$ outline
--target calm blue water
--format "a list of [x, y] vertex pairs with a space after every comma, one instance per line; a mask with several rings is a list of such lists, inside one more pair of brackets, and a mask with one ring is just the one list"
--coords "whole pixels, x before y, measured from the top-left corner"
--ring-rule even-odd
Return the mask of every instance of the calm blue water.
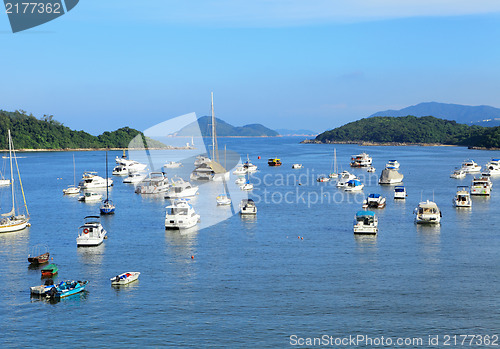
[[[98, 213], [98, 205], [80, 203], [73, 197], [63, 197], [61, 190], [73, 182], [72, 153], [27, 153], [19, 162], [31, 215], [31, 228], [21, 232], [0, 235], [0, 268], [2, 296], [0, 301], [1, 347], [65, 346], [118, 347], [290, 347], [290, 336], [306, 337], [363, 335], [374, 337], [417, 337], [426, 340], [429, 335], [441, 335], [439, 346], [443, 347], [444, 335], [498, 335], [500, 326], [500, 241], [498, 223], [500, 208], [500, 180], [495, 180], [491, 198], [474, 198], [472, 210], [457, 210], [451, 204], [457, 185], [470, 184], [470, 176], [464, 180], [449, 179], [449, 173], [466, 158], [472, 158], [482, 165], [500, 153], [452, 147], [362, 147], [354, 145], [336, 145], [339, 168], [348, 169], [349, 156], [366, 150], [373, 158], [377, 173], [373, 178], [366, 177], [364, 194], [345, 195], [328, 183], [315, 183], [316, 176], [330, 172], [334, 145], [300, 145], [297, 138], [250, 139], [220, 139], [218, 143], [251, 158], [260, 170], [251, 180], [257, 186], [253, 194], [259, 209], [257, 219], [243, 219], [236, 215], [215, 225], [183, 234], [164, 230], [165, 199], [138, 196], [116, 176], [111, 195], [117, 206], [116, 214], [101, 219], [110, 237], [98, 248], [77, 248], [75, 238], [84, 216]], [[30, 246], [46, 243], [60, 271], [57, 279], [89, 279], [88, 291], [53, 304], [30, 297], [29, 287], [40, 284], [40, 269], [28, 269], [27, 256]], [[379, 235], [375, 238], [354, 238], [351, 223], [364, 195], [380, 193], [389, 197], [387, 208], [379, 211]], [[409, 195], [406, 202], [393, 202], [391, 187], [380, 187], [375, 182], [388, 159], [398, 159]], [[412, 212], [421, 198], [432, 200], [433, 195], [443, 214], [441, 227], [414, 226]], [[75, 152], [77, 177], [85, 170], [104, 172], [104, 152]], [[109, 278], [124, 271], [141, 271], [139, 282], [119, 289], [111, 288]], [[284, 165], [277, 168], [267, 167], [267, 157], [280, 156]], [[303, 163], [304, 170], [291, 170], [292, 163]], [[110, 152], [110, 163], [122, 152]], [[357, 175], [367, 175], [363, 170], [353, 170]]]

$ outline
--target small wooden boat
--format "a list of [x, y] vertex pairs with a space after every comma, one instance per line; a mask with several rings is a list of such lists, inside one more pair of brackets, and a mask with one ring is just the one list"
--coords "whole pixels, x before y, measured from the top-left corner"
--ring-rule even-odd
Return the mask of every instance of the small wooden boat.
[[58, 273], [58, 269], [57, 265], [52, 263], [48, 265], [41, 270], [42, 277], [49, 277], [53, 276]]
[[50, 254], [48, 250], [48, 247], [43, 245], [37, 245], [30, 248], [30, 252], [28, 256], [28, 262], [32, 264], [33, 265], [38, 265], [43, 264], [48, 262], [50, 257]]
[[140, 272], [127, 272], [116, 276], [110, 279], [111, 283], [112, 286], [116, 286], [125, 285], [137, 280], [140, 274]]
[[85, 288], [89, 281], [71, 281], [67, 280], [61, 282], [57, 285], [51, 288], [46, 294], [48, 298], [55, 299], [64, 298], [81, 292], [85, 290]]

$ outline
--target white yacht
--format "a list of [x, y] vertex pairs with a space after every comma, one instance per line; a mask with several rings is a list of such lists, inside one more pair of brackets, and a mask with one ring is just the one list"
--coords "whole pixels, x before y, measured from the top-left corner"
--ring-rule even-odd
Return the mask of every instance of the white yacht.
[[194, 166], [196, 167], [201, 165], [205, 163], [209, 163], [211, 161], [209, 157], [202, 155], [198, 155], [195, 159]]
[[230, 205], [232, 202], [232, 201], [227, 194], [221, 194], [216, 197], [216, 199], [217, 205], [220, 206]]
[[405, 200], [407, 195], [406, 190], [404, 186], [395, 186], [394, 189], [394, 199], [400, 199]]
[[450, 174], [450, 178], [458, 179], [462, 179], [466, 177], [466, 172], [461, 168], [457, 168]]
[[353, 229], [355, 234], [372, 235], [376, 235], [378, 231], [378, 220], [374, 212], [370, 211], [358, 211], [355, 216]]
[[303, 167], [303, 165], [301, 164], [293, 164], [292, 167], [292, 169], [302, 169]]
[[388, 168], [399, 169], [400, 167], [400, 163], [396, 160], [389, 160], [385, 167]]
[[478, 195], [489, 196], [491, 193], [492, 183], [489, 177], [482, 177], [478, 178], [473, 178], [470, 190], [470, 194], [473, 195]]
[[376, 170], [375, 167], [371, 166], [369, 168], [368, 166], [367, 172], [373, 173], [377, 171]]
[[147, 165], [145, 164], [140, 163], [134, 160], [129, 160], [124, 158], [120, 158], [116, 157], [115, 161], [116, 161], [117, 165], [113, 170], [112, 174], [114, 175], [121, 176], [126, 176], [130, 173], [134, 172], [138, 172], [142, 171], [146, 169]]
[[435, 202], [434, 202], [428, 200], [424, 202], [420, 202], [418, 206], [414, 212], [416, 215], [415, 219], [415, 223], [420, 224], [439, 224], [441, 219], [441, 212]]
[[243, 199], [240, 204], [240, 214], [243, 215], [256, 215], [257, 213], [257, 208], [254, 201], [251, 199]]
[[254, 186], [248, 181], [246, 183], [241, 186], [240, 187], [241, 190], [245, 191], [249, 191], [253, 190]]
[[235, 184], [239, 185], [243, 185], [246, 181], [246, 180], [244, 176], [240, 176], [235, 180]]
[[125, 178], [123, 179], [123, 183], [134, 184], [138, 183], [144, 180], [147, 176], [147, 174], [139, 172], [132, 172]]
[[464, 160], [462, 164], [461, 169], [467, 173], [479, 173], [481, 170], [481, 166], [480, 166], [475, 162], [472, 160]]
[[360, 153], [362, 154], [354, 155], [351, 157], [351, 161], [350, 163], [351, 167], [367, 167], [371, 166], [372, 162], [372, 159], [368, 154], [364, 153]]
[[172, 205], [165, 207], [167, 208], [165, 220], [165, 229], [185, 229], [193, 227], [198, 224], [200, 220], [200, 216], [196, 213], [192, 206], [184, 199], [178, 199], [173, 202]]
[[79, 187], [82, 189], [106, 188], [106, 182], [108, 187], [113, 185], [113, 180], [108, 178], [107, 180], [97, 175], [97, 172], [93, 172], [87, 171], [83, 174], [81, 181], [79, 183]]
[[385, 168], [382, 172], [379, 179], [379, 184], [384, 185], [389, 185], [402, 183], [404, 177], [403, 175], [399, 173], [397, 169], [389, 168]]
[[246, 175], [247, 171], [248, 170], [244, 168], [242, 164], [241, 166], [238, 166], [233, 172], [234, 175]]
[[465, 207], [467, 208], [472, 206], [471, 198], [469, 190], [469, 187], [465, 186], [459, 186], [458, 185], [456, 194], [453, 200], [454, 206], [458, 208], [461, 207]]
[[317, 182], [328, 182], [332, 179], [330, 178], [331, 177], [321, 176], [317, 178]]
[[105, 238], [107, 233], [101, 224], [99, 216], [88, 216], [84, 218], [84, 225], [79, 227], [79, 232], [78, 236], [76, 240], [78, 247], [89, 246], [97, 246], [101, 244]]
[[135, 190], [135, 193], [142, 194], [157, 194], [166, 192], [170, 188], [170, 184], [167, 177], [161, 172], [151, 172], [147, 178], [146, 178], [138, 184]]
[[178, 168], [182, 166], [182, 163], [173, 161], [168, 161], [170, 162], [166, 162], [163, 166], [164, 168], [168, 168], [170, 169], [174, 168]]
[[88, 202], [97, 202], [102, 200], [102, 195], [98, 193], [94, 192], [87, 192], [89, 191], [85, 192], [78, 198], [79, 201]]
[[247, 156], [247, 160], [243, 165], [243, 166], [247, 171], [248, 173], [252, 173], [257, 171], [258, 167], [250, 162], [248, 155]]
[[353, 174], [352, 174], [347, 171], [344, 171], [340, 173], [336, 186], [342, 188], [346, 186], [348, 181], [353, 180], [358, 178]]
[[485, 173], [482, 174], [484, 175], [490, 176], [493, 175], [500, 175], [500, 159], [493, 159], [487, 163], [485, 167], [486, 169]]
[[362, 207], [365, 208], [385, 208], [386, 204], [386, 198], [381, 196], [380, 194], [369, 194], [369, 195], [364, 201]]
[[347, 182], [345, 186], [342, 188], [346, 191], [360, 191], [364, 188], [364, 184], [362, 184], [359, 180], [355, 179]]
[[197, 194], [199, 187], [193, 185], [189, 182], [184, 181], [181, 177], [176, 179], [172, 179], [171, 185], [166, 193], [164, 197], [167, 199], [174, 199], [190, 197], [194, 196]]

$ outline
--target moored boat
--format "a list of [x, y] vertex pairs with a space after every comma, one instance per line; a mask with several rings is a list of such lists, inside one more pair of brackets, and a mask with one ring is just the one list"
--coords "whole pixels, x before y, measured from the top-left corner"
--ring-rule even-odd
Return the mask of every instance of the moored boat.
[[170, 188], [170, 184], [167, 177], [164, 173], [160, 172], [151, 172], [149, 176], [139, 183], [135, 190], [135, 193], [142, 194], [158, 194], [166, 192]]
[[355, 216], [353, 230], [354, 234], [371, 235], [376, 235], [378, 232], [378, 220], [374, 212], [370, 211], [358, 211]]
[[355, 179], [353, 180], [349, 180], [343, 188], [346, 191], [360, 191], [364, 188], [364, 184], [359, 181], [360, 180]]
[[472, 206], [471, 195], [470, 197], [469, 187], [467, 186], [457, 186], [457, 191], [453, 200], [453, 203], [456, 208], [465, 207], [467, 208]]
[[299, 169], [303, 168], [303, 165], [301, 164], [295, 163], [297, 164], [293, 164], [292, 167], [292, 169]]
[[441, 219], [441, 212], [438, 207], [436, 203], [428, 200], [424, 202], [420, 202], [418, 206], [414, 212], [416, 215], [415, 219], [415, 223], [420, 224], [439, 224]]
[[186, 199], [177, 199], [170, 205], [166, 207], [165, 225], [165, 229], [187, 229], [193, 227], [199, 223], [200, 219], [200, 215], [195, 212], [194, 208], [190, 205]]
[[458, 179], [462, 179], [466, 177], [466, 172], [461, 168], [457, 168], [450, 174], [450, 178]]
[[470, 189], [470, 194], [472, 195], [476, 195], [489, 196], [491, 193], [492, 183], [489, 177], [482, 177], [478, 178], [473, 178]]
[[395, 186], [394, 189], [394, 199], [400, 199], [405, 200], [407, 195], [406, 190], [407, 189], [403, 186]]
[[30, 287], [30, 292], [32, 295], [36, 295], [40, 296], [41, 295], [45, 295], [50, 289], [54, 287], [54, 281], [51, 279], [47, 279], [44, 284], [36, 286]]
[[65, 298], [70, 296], [84, 291], [86, 286], [90, 282], [86, 280], [84, 281], [75, 281], [65, 280], [67, 281], [62, 281], [58, 284], [54, 286], [46, 293], [47, 297], [54, 299]]
[[385, 167], [388, 168], [399, 169], [400, 167], [400, 163], [396, 160], [389, 160], [386, 165]]
[[82, 247], [97, 246], [101, 244], [105, 238], [107, 233], [101, 224], [99, 216], [86, 216], [84, 219], [84, 225], [79, 227], [79, 233], [77, 239], [77, 247]]
[[42, 277], [50, 277], [56, 275], [58, 272], [58, 268], [56, 264], [53, 263], [48, 265], [41, 270], [41, 273]]
[[189, 182], [184, 181], [182, 178], [172, 179], [171, 185], [166, 193], [164, 197], [167, 199], [173, 199], [189, 197], [195, 196], [197, 194], [199, 187], [193, 185]]
[[369, 194], [369, 196], [364, 200], [362, 208], [384, 208], [386, 205], [386, 198], [381, 196], [380, 194]]
[[344, 171], [340, 173], [336, 186], [340, 188], [342, 188], [346, 186], [348, 181], [355, 179], [357, 179], [357, 177], [353, 174], [352, 174], [347, 171]]
[[257, 213], [257, 208], [254, 201], [251, 199], [242, 199], [240, 205], [239, 204], [240, 210], [240, 214], [243, 215], [256, 215]]
[[480, 166], [473, 160], [470, 159], [468, 160], [463, 161], [461, 168], [464, 172], [469, 173], [479, 173], [481, 170], [481, 166]]
[[104, 178], [97, 175], [97, 172], [87, 171], [82, 175], [82, 179], [79, 183], [79, 187], [82, 189], [87, 189], [104, 188], [108, 186], [108, 187], [113, 185], [113, 180], [108, 178], [109, 179], [104, 179]]
[[97, 202], [102, 200], [102, 195], [98, 193], [94, 192], [84, 192], [78, 199], [79, 201], [88, 202]]
[[45, 246], [38, 245], [32, 247], [28, 256], [28, 262], [33, 265], [37, 265], [44, 264], [48, 262], [50, 258], [50, 254], [47, 247]]
[[397, 169], [389, 168], [385, 168], [382, 172], [379, 179], [379, 184], [384, 185], [389, 185], [402, 183], [404, 177], [403, 175], [399, 173]]
[[353, 167], [367, 167], [371, 166], [372, 162], [372, 158], [367, 154], [366, 153], [362, 153], [357, 155], [353, 155], [351, 158], [350, 166]]
[[126, 285], [137, 280], [140, 274], [140, 272], [127, 272], [118, 275], [112, 278], [110, 278], [111, 284], [113, 286], [119, 286]]
[[280, 159], [276, 157], [277, 158], [272, 158], [268, 159], [268, 165], [273, 167], [277, 166], [281, 166], [282, 164], [281, 160]]

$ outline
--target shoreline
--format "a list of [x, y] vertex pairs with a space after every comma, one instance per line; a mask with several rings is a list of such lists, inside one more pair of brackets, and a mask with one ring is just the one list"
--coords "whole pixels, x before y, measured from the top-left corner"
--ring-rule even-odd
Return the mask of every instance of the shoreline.
[[[32, 149], [28, 148], [24, 149], [16, 149], [15, 152], [61, 152], [84, 151], [108, 151], [139, 150], [192, 150], [197, 148], [177, 147], [163, 147], [159, 148], [157, 147], [151, 148], [76, 148], [72, 149], [68, 148], [64, 149]], [[9, 152], [9, 149], [0, 149], [0, 152]]]
[[418, 146], [429, 147], [433, 146], [446, 147], [466, 147], [472, 150], [483, 150], [496, 151], [500, 150], [500, 148], [496, 148], [494, 147], [490, 148], [475, 146], [458, 145], [437, 143], [416, 143], [394, 142], [377, 142], [355, 141], [332, 141], [324, 142], [318, 141], [314, 139], [307, 139], [299, 143], [302, 144], [354, 144], [362, 146]]

